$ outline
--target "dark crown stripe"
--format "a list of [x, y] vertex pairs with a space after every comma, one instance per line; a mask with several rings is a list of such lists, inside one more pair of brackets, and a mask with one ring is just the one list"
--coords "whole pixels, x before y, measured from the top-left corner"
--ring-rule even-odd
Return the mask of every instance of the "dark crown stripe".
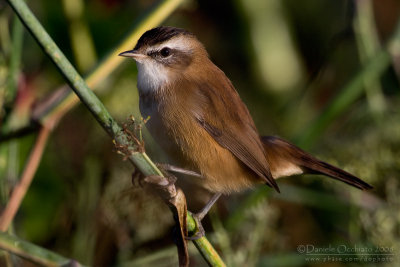
[[193, 35], [193, 34], [183, 29], [179, 28], [163, 26], [155, 28], [154, 28], [146, 32], [141, 36], [136, 45], [134, 49], [139, 49], [144, 46], [146, 45], [148, 46], [152, 46], [163, 42], [170, 39], [175, 36], [180, 35]]

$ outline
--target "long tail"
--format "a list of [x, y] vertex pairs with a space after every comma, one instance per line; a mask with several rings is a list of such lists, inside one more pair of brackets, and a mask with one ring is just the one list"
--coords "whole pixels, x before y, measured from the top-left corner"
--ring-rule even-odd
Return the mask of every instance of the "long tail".
[[261, 137], [267, 156], [268, 161], [270, 165], [272, 175], [276, 179], [282, 177], [305, 173], [318, 174], [322, 174], [338, 180], [363, 190], [372, 189], [373, 187], [357, 177], [341, 169], [319, 160], [292, 144], [280, 138], [272, 136]]

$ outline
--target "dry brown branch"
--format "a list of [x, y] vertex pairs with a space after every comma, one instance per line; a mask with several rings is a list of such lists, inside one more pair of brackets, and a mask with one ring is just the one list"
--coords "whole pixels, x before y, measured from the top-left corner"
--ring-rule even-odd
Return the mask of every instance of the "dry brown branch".
[[9, 227], [15, 216], [30, 185], [32, 181], [41, 160], [46, 143], [49, 136], [50, 131], [51, 130], [45, 127], [41, 127], [36, 140], [33, 148], [18, 184], [17, 184], [12, 192], [10, 199], [6, 207], [2, 213], [0, 219], [0, 231], [6, 231]]

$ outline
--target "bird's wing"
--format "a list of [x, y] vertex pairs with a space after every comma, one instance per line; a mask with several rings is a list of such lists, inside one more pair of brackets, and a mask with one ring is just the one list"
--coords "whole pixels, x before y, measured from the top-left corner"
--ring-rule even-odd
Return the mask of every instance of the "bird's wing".
[[278, 187], [272, 176], [260, 138], [253, 121], [247, 109], [229, 80], [224, 75], [224, 80], [214, 83], [193, 83], [188, 86], [194, 86], [193, 90], [195, 93], [191, 103], [192, 108], [190, 109], [195, 119], [214, 139], [218, 144], [227, 149], [251, 170], [264, 180], [270, 186], [279, 191]]

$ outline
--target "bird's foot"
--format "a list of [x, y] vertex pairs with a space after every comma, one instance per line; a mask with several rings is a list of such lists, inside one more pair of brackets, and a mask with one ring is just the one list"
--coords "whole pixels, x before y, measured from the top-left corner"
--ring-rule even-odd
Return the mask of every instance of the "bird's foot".
[[196, 224], [196, 229], [195, 227], [196, 232], [195, 232], [189, 236], [185, 237], [187, 239], [185, 240], [189, 240], [193, 241], [205, 236], [205, 231], [203, 227], [201, 222], [204, 217], [204, 214], [203, 216], [199, 213], [194, 214], [190, 212], [190, 214], [194, 220]]
[[196, 240], [204, 236], [205, 235], [205, 231], [203, 227], [201, 222], [203, 219], [207, 214], [211, 208], [219, 198], [221, 195], [221, 193], [215, 193], [207, 203], [199, 212], [195, 214], [191, 213], [192, 216], [196, 223], [196, 229], [197, 231], [192, 235], [188, 237], [186, 237], [186, 239], [191, 240]]
[[156, 175], [144, 176], [140, 171], [136, 170], [132, 175], [132, 184], [135, 186], [139, 186], [143, 188], [159, 195], [164, 199], [168, 199], [173, 198], [176, 194], [176, 190], [175, 183], [177, 179], [176, 177], [170, 174], [163, 176]]

